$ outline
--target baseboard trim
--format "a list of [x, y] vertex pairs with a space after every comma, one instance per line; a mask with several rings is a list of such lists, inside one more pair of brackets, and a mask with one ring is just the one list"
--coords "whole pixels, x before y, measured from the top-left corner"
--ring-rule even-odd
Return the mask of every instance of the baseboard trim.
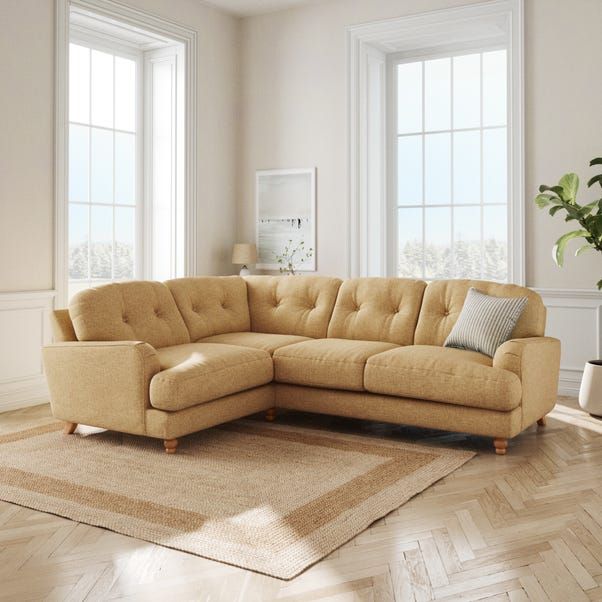
[[3, 385], [0, 391], [0, 413], [37, 405], [49, 402], [49, 394], [45, 379], [37, 379], [37, 382], [33, 382], [26, 384], [20, 382], [14, 383], [14, 386]]

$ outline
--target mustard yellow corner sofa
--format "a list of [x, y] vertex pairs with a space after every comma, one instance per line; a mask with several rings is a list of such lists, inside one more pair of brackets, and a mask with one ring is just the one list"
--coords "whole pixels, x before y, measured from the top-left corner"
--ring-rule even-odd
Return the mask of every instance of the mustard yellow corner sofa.
[[[481, 281], [453, 280], [430, 282], [396, 278], [362, 278], [345, 280], [316, 276], [187, 277], [162, 283], [142, 281], [117, 283], [82, 291], [75, 296], [68, 309], [54, 312], [55, 342], [42, 350], [54, 417], [66, 422], [65, 432], [73, 433], [78, 423], [162, 439], [167, 453], [174, 453], [181, 436], [267, 409], [267, 419], [273, 419], [276, 407], [439, 429], [493, 437], [497, 454], [505, 454], [508, 440], [536, 422], [542, 423], [556, 402], [560, 354], [560, 341], [544, 336], [546, 312], [540, 296], [525, 287]], [[499, 347], [493, 358], [475, 352], [442, 346], [459, 315], [470, 286], [498, 297], [527, 296], [528, 302], [509, 340]]]

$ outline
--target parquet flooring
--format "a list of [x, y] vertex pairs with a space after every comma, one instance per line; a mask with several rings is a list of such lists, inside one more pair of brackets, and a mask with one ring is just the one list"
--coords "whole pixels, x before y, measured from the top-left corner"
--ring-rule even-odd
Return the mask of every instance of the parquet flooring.
[[[0, 501], [0, 600], [118, 600], [295, 601], [318, 600], [341, 602], [349, 600], [420, 601], [426, 600], [555, 601], [602, 600], [602, 423], [578, 410], [574, 400], [563, 397], [552, 414], [546, 428], [533, 427], [511, 442], [507, 457], [495, 456], [489, 439], [304, 414], [285, 414], [277, 419], [286, 422], [477, 450], [475, 459], [383, 519], [292, 581], [282, 581]], [[0, 415], [0, 433], [25, 428], [51, 421], [47, 405]]]

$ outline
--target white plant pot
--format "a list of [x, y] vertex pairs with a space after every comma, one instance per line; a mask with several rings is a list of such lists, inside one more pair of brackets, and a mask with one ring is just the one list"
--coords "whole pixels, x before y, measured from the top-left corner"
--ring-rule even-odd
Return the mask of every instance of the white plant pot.
[[594, 416], [598, 417], [602, 417], [602, 360], [591, 360], [586, 363], [581, 384], [579, 395], [579, 403], [582, 409]]

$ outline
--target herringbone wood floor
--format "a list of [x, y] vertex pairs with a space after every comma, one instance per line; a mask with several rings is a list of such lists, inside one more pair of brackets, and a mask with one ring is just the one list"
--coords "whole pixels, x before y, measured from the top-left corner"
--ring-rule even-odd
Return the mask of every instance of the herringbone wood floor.
[[[495, 456], [488, 439], [301, 414], [281, 415], [278, 420], [295, 423], [478, 450], [478, 457], [383, 519], [294, 580], [285, 582], [161, 547], [43, 513], [0, 502], [0, 600], [205, 600], [210, 601], [325, 600], [340, 602], [348, 600], [512, 600], [557, 601], [602, 600], [602, 423], [578, 410], [574, 400], [561, 398], [545, 429], [532, 428], [511, 442], [507, 457]], [[25, 428], [51, 421], [48, 406], [37, 407], [0, 415], [0, 433]]]

